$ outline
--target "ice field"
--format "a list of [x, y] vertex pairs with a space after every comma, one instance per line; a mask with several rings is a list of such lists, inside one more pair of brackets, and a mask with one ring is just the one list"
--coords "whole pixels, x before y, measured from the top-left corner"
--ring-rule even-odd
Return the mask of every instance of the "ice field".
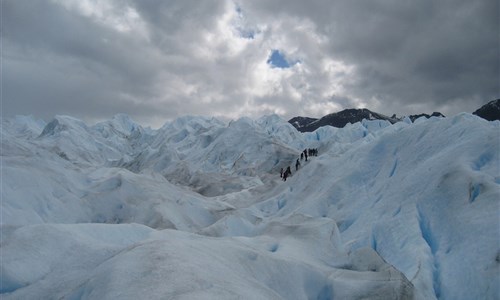
[[[388, 121], [368, 120], [341, 128], [322, 127], [311, 133], [300, 133], [286, 121], [275, 115], [254, 120], [246, 118], [225, 122], [213, 118], [186, 116], [167, 123], [159, 129], [144, 128], [123, 114], [94, 125], [66, 116], [56, 116], [49, 124], [27, 116], [2, 120], [1, 169], [1, 299], [14, 299], [499, 299], [500, 277], [500, 121], [489, 122], [470, 114], [463, 113], [449, 118], [421, 118], [412, 123], [409, 119], [392, 125]], [[302, 161], [299, 170], [295, 172], [295, 162], [305, 148], [318, 148], [319, 155]], [[292, 166], [292, 176], [285, 182], [279, 178], [280, 168]]]

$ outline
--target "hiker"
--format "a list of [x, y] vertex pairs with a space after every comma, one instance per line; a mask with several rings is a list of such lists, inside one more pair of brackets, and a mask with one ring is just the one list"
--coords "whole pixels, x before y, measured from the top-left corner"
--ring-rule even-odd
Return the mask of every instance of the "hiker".
[[280, 178], [283, 178], [283, 168], [281, 168], [280, 171]]
[[303, 160], [304, 157], [304, 153], [302, 152], [300, 156], [300, 160]]
[[303, 153], [304, 153], [305, 159], [306, 163], [307, 161], [308, 155], [307, 150], [306, 148]]
[[289, 165], [286, 170], [286, 172], [289, 174], [287, 175], [292, 175], [292, 173]]
[[296, 170], [297, 172], [300, 165], [299, 159], [297, 159], [296, 162]]
[[283, 175], [283, 181], [286, 181], [288, 176], [288, 172], [286, 170]]

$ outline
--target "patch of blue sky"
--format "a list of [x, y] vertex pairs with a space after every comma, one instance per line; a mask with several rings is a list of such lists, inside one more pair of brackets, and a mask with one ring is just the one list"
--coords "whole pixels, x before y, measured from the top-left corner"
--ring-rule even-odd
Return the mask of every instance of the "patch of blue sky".
[[289, 68], [294, 65], [298, 63], [300, 61], [292, 61], [288, 60], [284, 54], [278, 50], [274, 49], [271, 54], [267, 61], [267, 62], [271, 67], [276, 68]]

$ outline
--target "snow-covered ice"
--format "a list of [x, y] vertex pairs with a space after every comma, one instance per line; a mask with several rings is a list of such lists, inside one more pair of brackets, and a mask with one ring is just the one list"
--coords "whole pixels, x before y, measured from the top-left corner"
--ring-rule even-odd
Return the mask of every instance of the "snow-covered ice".
[[[57, 116], [48, 123], [27, 116], [2, 120], [1, 182], [0, 298], [8, 299], [498, 299], [500, 291], [500, 121], [491, 122], [466, 113], [448, 118], [421, 119], [391, 124], [387, 121], [367, 120], [341, 128], [322, 127], [313, 132], [301, 133], [275, 114], [254, 120], [247, 118], [225, 122], [209, 117], [187, 116], [174, 120], [155, 130], [144, 128], [125, 115], [117, 115], [111, 120], [92, 125], [68, 116]], [[295, 162], [304, 148], [318, 148], [319, 156], [310, 158], [295, 171]], [[292, 166], [292, 176], [285, 182], [280, 180], [279, 169]]]

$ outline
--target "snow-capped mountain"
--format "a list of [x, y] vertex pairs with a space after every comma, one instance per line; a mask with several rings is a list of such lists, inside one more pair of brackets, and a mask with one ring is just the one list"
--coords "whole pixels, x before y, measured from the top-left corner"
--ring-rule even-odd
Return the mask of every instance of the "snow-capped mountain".
[[[466, 113], [447, 118], [408, 118], [393, 124], [376, 116], [339, 128], [325, 126], [303, 134], [275, 114], [255, 120], [247, 118], [225, 122], [209, 117], [188, 116], [177, 119], [156, 130], [146, 129], [123, 114], [93, 126], [67, 116], [57, 116], [46, 124], [31, 117], [2, 119], [0, 230], [1, 269], [0, 294], [1, 299], [404, 299], [495, 299], [500, 292], [498, 207], [500, 196], [500, 121], [490, 122]], [[300, 161], [300, 153], [307, 148], [318, 148], [319, 155]], [[280, 179], [280, 169], [292, 166], [292, 174], [286, 182]]]
[[480, 108], [473, 112], [473, 114], [481, 117], [489, 121], [500, 120], [500, 99], [495, 100], [491, 101]]

